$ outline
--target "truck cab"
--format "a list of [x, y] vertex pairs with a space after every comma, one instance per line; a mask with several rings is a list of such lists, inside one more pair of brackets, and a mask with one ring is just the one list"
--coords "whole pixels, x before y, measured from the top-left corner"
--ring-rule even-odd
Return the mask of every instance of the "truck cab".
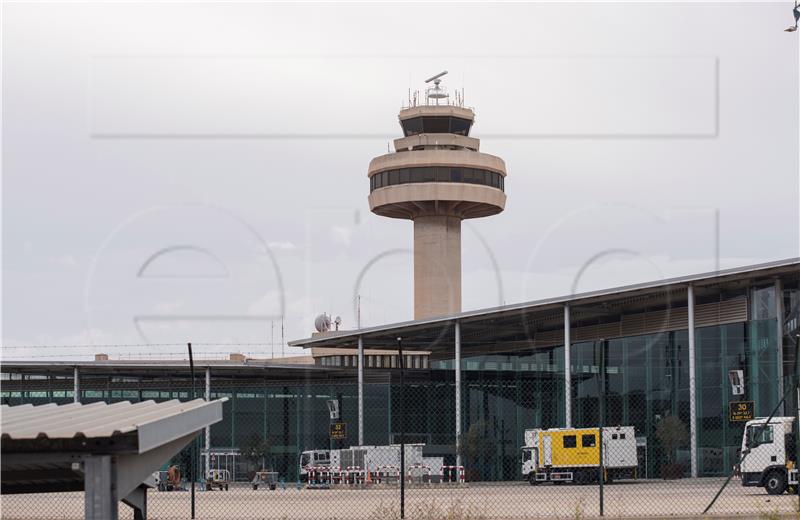
[[304, 482], [308, 481], [309, 472], [309, 468], [330, 467], [330, 450], [310, 450], [308, 451], [303, 451], [300, 455], [298, 465], [298, 473], [300, 481]]
[[757, 486], [764, 487], [769, 494], [778, 495], [784, 493], [790, 486], [797, 486], [797, 464], [793, 417], [774, 417], [767, 424], [767, 418], [757, 418], [746, 423], [741, 448], [742, 458], [740, 459], [739, 470], [743, 486]]

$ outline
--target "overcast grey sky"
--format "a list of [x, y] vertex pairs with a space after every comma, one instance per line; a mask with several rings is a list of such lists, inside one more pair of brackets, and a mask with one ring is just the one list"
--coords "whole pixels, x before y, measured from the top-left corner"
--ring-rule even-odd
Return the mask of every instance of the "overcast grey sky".
[[[344, 328], [356, 327], [353, 294], [360, 294], [364, 326], [412, 318], [412, 223], [376, 217], [368, 211], [366, 167], [400, 132], [396, 112], [426, 77], [447, 68], [446, 87], [462, 88], [478, 119], [473, 129], [483, 151], [503, 157], [508, 167], [506, 211], [498, 216], [465, 222], [463, 234], [463, 309], [468, 310], [605, 287], [798, 256], [798, 35], [782, 32], [792, 22], [790, 2], [769, 3], [673, 3], [368, 5], [172, 4], [4, 4], [2, 13], [3, 73], [3, 358], [79, 355], [107, 351], [113, 356], [166, 355], [180, 348], [10, 349], [22, 345], [217, 342], [267, 343], [262, 346], [199, 346], [201, 353], [240, 351], [262, 356], [280, 352], [280, 314], [284, 314], [286, 340], [309, 336], [317, 313], [341, 314]], [[596, 257], [579, 281], [576, 272]]]

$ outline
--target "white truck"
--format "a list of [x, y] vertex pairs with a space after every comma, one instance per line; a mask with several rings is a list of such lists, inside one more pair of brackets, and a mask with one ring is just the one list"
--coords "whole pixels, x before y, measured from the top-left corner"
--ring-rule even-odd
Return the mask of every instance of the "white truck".
[[[400, 445], [391, 445], [387, 446], [354, 446], [345, 449], [327, 450], [313, 450], [301, 452], [299, 461], [299, 473], [301, 481], [308, 481], [309, 467], [324, 468], [332, 472], [337, 472], [355, 468], [371, 472], [378, 472], [385, 468], [392, 468], [399, 473], [400, 461]], [[411, 477], [416, 477], [418, 473], [430, 474], [433, 479], [441, 475], [443, 463], [443, 457], [423, 457], [424, 444], [405, 444], [405, 465], [407, 473], [411, 472]]]
[[[531, 485], [548, 482], [573, 482], [581, 484], [599, 481], [600, 459], [599, 428], [554, 428], [526, 430], [524, 436], [525, 444], [522, 448], [522, 476], [529, 481]], [[624, 478], [635, 479], [638, 465], [635, 431], [633, 426], [603, 427], [602, 434], [602, 455], [605, 481]]]
[[741, 448], [742, 457], [737, 469], [740, 475], [743, 486], [757, 486], [764, 487], [769, 494], [776, 495], [782, 494], [791, 486], [797, 486], [798, 476], [794, 427], [795, 417], [773, 417], [767, 425], [767, 418], [762, 417], [746, 422]]

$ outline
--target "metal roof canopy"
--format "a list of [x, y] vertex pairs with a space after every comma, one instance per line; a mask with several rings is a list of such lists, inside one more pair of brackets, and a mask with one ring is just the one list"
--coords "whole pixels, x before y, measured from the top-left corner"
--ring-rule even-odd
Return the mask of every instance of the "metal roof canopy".
[[85, 518], [109, 520], [118, 518], [118, 499], [134, 508], [135, 518], [146, 518], [146, 481], [152, 473], [190, 442], [202, 429], [221, 420], [223, 399], [207, 402], [201, 398], [187, 402], [171, 401], [161, 402], [145, 401], [133, 404], [127, 401], [110, 404], [102, 402], [87, 404], [1, 406], [0, 429], [2, 433], [0, 472], [2, 494], [72, 491], [85, 491]]
[[454, 324], [457, 319], [462, 324], [462, 344], [465, 349], [470, 348], [465, 333], [470, 327], [487, 328], [513, 324], [519, 326], [562, 312], [563, 306], [596, 305], [650, 296], [669, 295], [670, 299], [684, 291], [689, 284], [694, 285], [696, 290], [739, 281], [773, 277], [783, 274], [797, 274], [800, 267], [800, 257], [772, 262], [668, 279], [551, 298], [511, 305], [465, 312], [449, 316], [390, 324], [291, 341], [287, 344], [293, 346], [327, 348], [356, 348], [359, 335], [364, 339], [365, 348], [390, 348], [396, 345], [396, 337], [402, 337], [404, 350], [431, 350], [433, 359], [440, 357], [454, 348]]

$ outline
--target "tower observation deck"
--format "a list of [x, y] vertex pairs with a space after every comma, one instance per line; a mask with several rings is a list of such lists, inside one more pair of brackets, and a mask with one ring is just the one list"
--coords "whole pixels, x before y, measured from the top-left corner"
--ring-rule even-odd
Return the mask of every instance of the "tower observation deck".
[[376, 157], [369, 163], [370, 194], [368, 198], [371, 211], [380, 216], [412, 220], [414, 224], [414, 319], [421, 319], [461, 312], [461, 220], [490, 216], [503, 211], [506, 199], [504, 188], [506, 169], [503, 159], [479, 151], [480, 140], [468, 135], [475, 120], [473, 109], [463, 107], [463, 94], [451, 102], [444, 88], [439, 86], [441, 74], [429, 80], [435, 82], [435, 87], [427, 89], [424, 103], [416, 103], [416, 95], [398, 115], [404, 137], [394, 140], [395, 152]]

